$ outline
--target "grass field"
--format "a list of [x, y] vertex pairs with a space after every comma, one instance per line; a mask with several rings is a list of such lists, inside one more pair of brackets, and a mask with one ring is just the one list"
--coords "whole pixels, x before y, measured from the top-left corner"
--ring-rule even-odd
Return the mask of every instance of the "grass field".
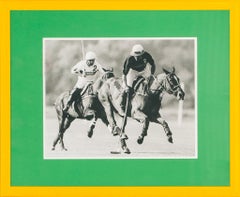
[[177, 109], [162, 109], [161, 113], [163, 118], [167, 121], [173, 134], [174, 143], [172, 144], [168, 142], [162, 126], [151, 122], [148, 131], [148, 136], [146, 136], [142, 145], [137, 144], [137, 139], [141, 131], [141, 124], [134, 120], [128, 118], [128, 123], [126, 128], [126, 132], [129, 138], [127, 141], [128, 146], [131, 151], [131, 154], [127, 154], [123, 153], [119, 154], [111, 154], [110, 151], [115, 151], [119, 149], [118, 137], [112, 136], [106, 126], [99, 119], [91, 139], [87, 137], [87, 132], [90, 122], [85, 120], [77, 119], [72, 123], [69, 129], [65, 132], [64, 139], [65, 145], [68, 151], [62, 151], [58, 143], [55, 152], [51, 150], [53, 142], [58, 132], [58, 122], [55, 110], [53, 107], [45, 107], [44, 130], [44, 137], [43, 141], [44, 145], [44, 159], [100, 159], [111, 158], [109, 159], [150, 158], [162, 159], [167, 158], [197, 158], [197, 131], [194, 110], [184, 110], [184, 114], [182, 124], [177, 124]]

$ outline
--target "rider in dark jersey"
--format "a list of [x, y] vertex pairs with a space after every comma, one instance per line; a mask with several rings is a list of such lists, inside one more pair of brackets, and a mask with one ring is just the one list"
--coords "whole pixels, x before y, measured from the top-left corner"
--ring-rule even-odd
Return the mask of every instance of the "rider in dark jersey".
[[[122, 107], [122, 113], [124, 113], [125, 109], [125, 105], [126, 97], [130, 95], [129, 94], [133, 84], [133, 82], [137, 77], [141, 76], [145, 78], [149, 77], [150, 75], [155, 73], [155, 67], [156, 67], [153, 59], [151, 55], [143, 49], [142, 45], [138, 44], [137, 44], [133, 46], [133, 47], [129, 57], [125, 60], [123, 68], [123, 85], [125, 89], [124, 93], [122, 96], [121, 109]], [[151, 66], [150, 70], [149, 66]]]

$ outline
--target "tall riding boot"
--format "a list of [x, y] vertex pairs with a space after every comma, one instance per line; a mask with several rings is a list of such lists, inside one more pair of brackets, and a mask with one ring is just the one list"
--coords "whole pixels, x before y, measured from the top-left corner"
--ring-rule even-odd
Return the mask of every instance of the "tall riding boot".
[[74, 88], [70, 93], [69, 97], [68, 98], [67, 103], [63, 110], [63, 112], [67, 112], [71, 105], [75, 99], [76, 96], [81, 93], [81, 89], [77, 88]]
[[120, 105], [121, 110], [121, 114], [123, 114], [124, 116], [125, 112], [125, 111], [128, 106], [126, 106], [126, 102], [128, 98], [129, 100], [131, 96], [131, 91], [129, 88], [128, 90], [123, 92], [121, 96], [122, 96], [122, 99]]

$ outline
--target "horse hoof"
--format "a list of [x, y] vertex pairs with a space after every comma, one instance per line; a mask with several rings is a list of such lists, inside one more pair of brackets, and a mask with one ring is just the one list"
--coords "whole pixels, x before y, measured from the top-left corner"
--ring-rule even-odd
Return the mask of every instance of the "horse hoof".
[[125, 148], [123, 152], [126, 154], [130, 154], [131, 153], [129, 149], [130, 148]]
[[170, 135], [170, 137], [168, 137], [168, 141], [171, 143], [173, 143], [173, 139]]
[[118, 132], [114, 130], [113, 133], [112, 131], [113, 136], [117, 136], [118, 134]]
[[68, 151], [68, 149], [66, 148], [62, 148], [62, 151]]
[[121, 139], [123, 140], [127, 140], [128, 138], [128, 137], [125, 133], [121, 135]]
[[119, 134], [121, 131], [119, 127], [117, 126], [115, 126], [112, 132], [113, 136], [115, 136], [119, 135]]
[[89, 129], [88, 133], [88, 137], [91, 138], [93, 134], [93, 131], [95, 127], [95, 124], [91, 125], [91, 127]]
[[54, 147], [50, 150], [54, 151], [55, 149], [55, 147]]
[[87, 136], [90, 138], [92, 137], [93, 133], [93, 131], [89, 131]]
[[142, 138], [140, 139], [141, 138], [137, 139], [137, 143], [140, 144], [142, 144], [143, 143], [143, 139]]
[[144, 139], [143, 137], [139, 137], [137, 140], [138, 145], [139, 144], [142, 144]]

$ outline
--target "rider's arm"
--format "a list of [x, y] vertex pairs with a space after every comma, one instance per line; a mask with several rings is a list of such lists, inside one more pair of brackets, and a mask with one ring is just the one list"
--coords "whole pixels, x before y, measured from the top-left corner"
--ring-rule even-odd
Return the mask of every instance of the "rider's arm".
[[151, 66], [151, 74], [154, 74], [156, 69], [155, 63], [152, 57], [148, 52], [147, 55], [147, 60]]
[[123, 74], [122, 76], [123, 84], [126, 88], [127, 86], [127, 80], [126, 75]]
[[97, 67], [101, 74], [104, 74], [105, 72], [105, 71], [102, 65], [97, 62], [96, 63]]
[[127, 75], [130, 69], [130, 65], [129, 58], [127, 58], [124, 63], [123, 68], [123, 75]]

